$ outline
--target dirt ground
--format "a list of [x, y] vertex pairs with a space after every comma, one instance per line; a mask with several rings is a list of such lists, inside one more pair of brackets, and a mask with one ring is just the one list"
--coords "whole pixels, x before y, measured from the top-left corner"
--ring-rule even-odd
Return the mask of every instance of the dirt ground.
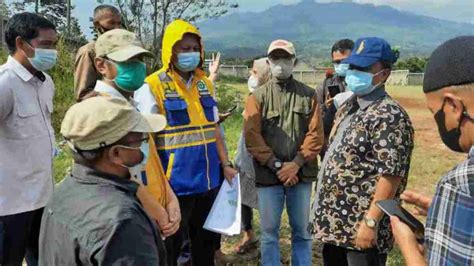
[[[433, 114], [427, 109], [424, 98], [419, 93], [411, 98], [409, 93], [404, 93], [395, 98], [407, 111], [415, 129], [415, 149], [413, 153], [410, 175], [408, 183], [408, 188], [417, 190], [428, 194], [432, 194], [435, 188], [437, 181], [443, 173], [465, 157], [463, 154], [457, 154], [450, 151], [443, 145], [438, 133], [437, 126], [433, 118]], [[252, 251], [249, 254], [236, 256], [233, 252], [233, 248], [239, 240], [239, 237], [226, 237], [223, 243], [223, 252], [229, 255], [227, 265], [259, 265], [259, 250]], [[290, 265], [291, 244], [290, 239], [290, 229], [288, 225], [285, 221], [286, 217], [284, 216], [282, 224], [281, 237], [280, 245], [282, 254], [282, 265]], [[313, 245], [313, 265], [322, 265], [322, 244], [314, 240]], [[397, 258], [396, 262], [390, 262], [390, 258], [388, 265], [403, 265]], [[257, 223], [259, 217], [257, 216], [254, 222]]]

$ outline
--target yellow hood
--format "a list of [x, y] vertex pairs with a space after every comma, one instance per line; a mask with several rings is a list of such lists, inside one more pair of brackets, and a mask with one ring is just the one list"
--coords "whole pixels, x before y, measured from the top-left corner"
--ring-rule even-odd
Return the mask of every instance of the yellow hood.
[[174, 21], [167, 26], [163, 37], [162, 48], [162, 61], [163, 65], [162, 70], [168, 71], [167, 70], [171, 69], [171, 62], [173, 46], [182, 39], [185, 34], [190, 33], [199, 36], [200, 43], [201, 49], [201, 60], [200, 67], [204, 61], [204, 47], [202, 42], [201, 35], [198, 29], [190, 23], [180, 19]]

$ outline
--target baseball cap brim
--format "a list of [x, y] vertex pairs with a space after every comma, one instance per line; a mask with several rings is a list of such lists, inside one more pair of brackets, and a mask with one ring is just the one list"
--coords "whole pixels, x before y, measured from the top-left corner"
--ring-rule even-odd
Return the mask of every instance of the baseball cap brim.
[[139, 121], [134, 127], [129, 130], [130, 132], [151, 133], [158, 132], [162, 130], [166, 127], [167, 121], [166, 123], [166, 119], [163, 115], [157, 114], [141, 114], [140, 117]]
[[273, 52], [277, 50], [283, 50], [290, 54], [291, 55], [295, 55], [294, 51], [291, 50], [285, 47], [275, 47], [273, 48], [268, 50], [267, 56], [268, 55], [269, 55]]
[[379, 60], [381, 59], [373, 57], [362, 56], [355, 54], [353, 54], [349, 56], [349, 57], [342, 61], [342, 63], [348, 64], [363, 68], [366, 68], [371, 66]]
[[128, 60], [138, 55], [144, 55], [150, 57], [154, 57], [153, 53], [152, 53], [145, 49], [141, 47], [133, 45], [129, 45], [131, 46], [125, 47], [117, 51], [107, 54], [107, 57], [117, 62], [123, 62]]

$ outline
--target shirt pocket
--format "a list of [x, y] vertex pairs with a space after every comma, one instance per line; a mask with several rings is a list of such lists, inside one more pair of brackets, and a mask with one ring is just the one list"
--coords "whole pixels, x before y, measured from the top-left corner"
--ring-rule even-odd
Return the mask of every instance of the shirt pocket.
[[32, 102], [17, 102], [17, 106], [16, 115], [14, 123], [16, 134], [15, 138], [23, 139], [36, 136], [44, 135], [45, 131], [43, 127], [43, 120], [41, 114], [40, 106]]
[[210, 96], [200, 97], [201, 106], [202, 105], [205, 116], [208, 122], [213, 122], [215, 121], [214, 112], [214, 107], [218, 106], [217, 105], [216, 101]]
[[190, 119], [187, 108], [187, 104], [184, 100], [178, 99], [180, 100], [164, 100], [164, 106], [166, 111], [166, 115], [167, 121], [169, 126], [173, 126], [186, 125], [190, 123]]
[[275, 135], [277, 131], [282, 129], [279, 129], [280, 115], [278, 111], [268, 111], [262, 118], [262, 130], [265, 135]]
[[297, 106], [293, 107], [293, 112], [296, 116], [301, 122], [305, 123], [309, 120], [311, 112], [311, 109], [307, 106]]

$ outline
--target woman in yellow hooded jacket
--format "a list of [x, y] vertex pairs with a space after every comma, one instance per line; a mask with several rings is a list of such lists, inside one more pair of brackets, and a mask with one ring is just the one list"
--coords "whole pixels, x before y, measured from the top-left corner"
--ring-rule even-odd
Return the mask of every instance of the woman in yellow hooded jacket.
[[191, 24], [182, 20], [176, 20], [167, 26], [164, 34], [162, 46], [162, 69], [152, 74], [146, 78], [146, 84], [136, 92], [134, 98], [140, 111], [147, 113], [158, 113], [166, 116], [168, 124], [166, 128], [155, 136], [157, 150], [172, 188], [179, 200], [182, 217], [180, 232], [166, 240], [168, 260], [168, 265], [176, 265], [183, 240], [189, 235], [191, 243], [191, 258], [193, 262], [202, 265], [213, 265], [219, 235], [202, 228], [212, 206], [223, 176], [229, 181], [237, 174], [228, 158], [221, 132], [217, 125], [218, 119], [217, 104], [214, 95], [214, 88], [202, 68], [204, 60], [204, 49], [199, 31]]

